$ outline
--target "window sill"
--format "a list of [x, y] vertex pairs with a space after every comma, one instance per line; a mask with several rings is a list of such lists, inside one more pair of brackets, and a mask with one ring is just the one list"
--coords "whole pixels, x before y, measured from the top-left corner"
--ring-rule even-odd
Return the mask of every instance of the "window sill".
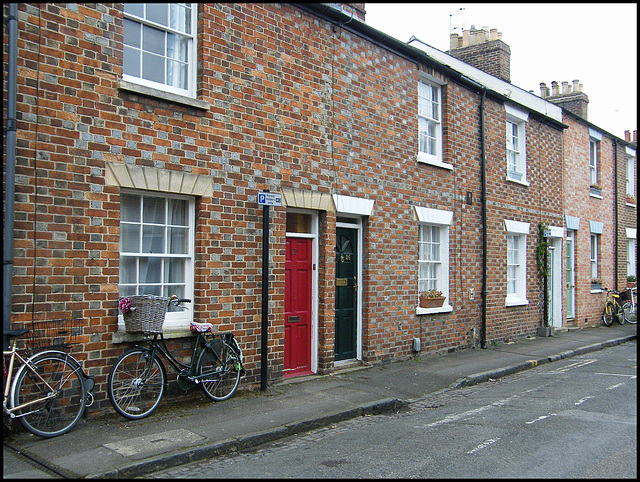
[[172, 93], [166, 92], [119, 79], [117, 86], [120, 89], [148, 96], [162, 99], [167, 101], [186, 105], [200, 109], [206, 110], [210, 110], [210, 105], [208, 102]]
[[424, 315], [453, 312], [453, 306], [446, 304], [442, 306], [434, 308], [426, 308], [416, 307], [416, 315]]
[[638, 206], [634, 203], [632, 203], [626, 202], [625, 205], [627, 206], [635, 209]]
[[418, 162], [449, 170], [453, 170], [454, 166], [450, 164], [442, 162], [442, 161], [434, 159], [428, 158], [424, 155], [418, 154], [417, 159]]
[[505, 306], [509, 307], [516, 306], [524, 306], [529, 304], [529, 300], [521, 298], [517, 298], [513, 297], [515, 298], [507, 298], [505, 301]]
[[[118, 329], [112, 336], [112, 343], [116, 344], [130, 342], [135, 342], [144, 340], [145, 335], [137, 333], [129, 333], [125, 331], [124, 326], [119, 324]], [[188, 325], [184, 326], [163, 327], [163, 336], [165, 339], [182, 338], [193, 335], [192, 334]]]
[[603, 199], [603, 197], [601, 195], [595, 194], [591, 192], [590, 193], [590, 197], [598, 199]]
[[592, 289], [591, 288], [590, 293], [595, 294], [602, 293], [603, 291], [603, 289]]
[[510, 177], [507, 176], [506, 179], [509, 183], [510, 182], [518, 184], [528, 187], [530, 186], [530, 183], [525, 180], [520, 180]]

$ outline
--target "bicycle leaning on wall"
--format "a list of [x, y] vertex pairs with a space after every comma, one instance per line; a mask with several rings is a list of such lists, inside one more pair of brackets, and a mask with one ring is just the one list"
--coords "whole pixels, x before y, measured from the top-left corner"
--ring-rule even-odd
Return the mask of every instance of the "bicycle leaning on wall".
[[[78, 320], [54, 320], [32, 323], [33, 329], [2, 330], [4, 335], [10, 339], [8, 349], [3, 351], [4, 396], [3, 403], [4, 412], [12, 419], [18, 418], [27, 431], [44, 438], [54, 437], [67, 433], [76, 425], [87, 407], [91, 406], [93, 402], [94, 377], [85, 374], [79, 362], [64, 350], [72, 345], [81, 329]], [[27, 351], [18, 351], [17, 340], [27, 334], [31, 335], [27, 341], [32, 355], [27, 358]], [[14, 376], [13, 371], [17, 361], [20, 365]]]
[[116, 412], [129, 419], [140, 419], [151, 415], [157, 408], [165, 391], [167, 378], [166, 369], [160, 358], [164, 358], [178, 371], [177, 380], [178, 386], [185, 391], [200, 385], [208, 397], [215, 401], [222, 401], [231, 397], [237, 389], [241, 377], [244, 373], [242, 352], [232, 332], [213, 333], [213, 324], [191, 322], [190, 330], [197, 335], [189, 363], [185, 364], [176, 359], [167, 348], [162, 332], [162, 327], [167, 308], [170, 304], [187, 310], [181, 303], [190, 303], [188, 299], [178, 299], [175, 295], [170, 298], [151, 295], [139, 295], [120, 299], [120, 306], [124, 319], [126, 332], [144, 334], [145, 346], [138, 345], [122, 354], [116, 361], [110, 370], [107, 387], [109, 399]]
[[605, 288], [602, 289], [606, 292], [605, 304], [602, 319], [605, 326], [611, 326], [615, 320], [620, 324], [624, 324], [625, 321], [632, 324], [636, 324], [636, 287], [619, 292]]

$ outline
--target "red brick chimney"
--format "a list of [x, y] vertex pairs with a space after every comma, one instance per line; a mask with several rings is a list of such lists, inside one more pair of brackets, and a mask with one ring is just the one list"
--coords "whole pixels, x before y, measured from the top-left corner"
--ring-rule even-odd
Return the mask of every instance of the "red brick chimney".
[[502, 33], [488, 27], [484, 27], [481, 29], [477, 29], [472, 25], [470, 30], [463, 30], [462, 38], [456, 33], [452, 33], [450, 37], [450, 50], [446, 53], [468, 64], [505, 81], [510, 82], [510, 47], [502, 41]]
[[562, 81], [562, 91], [560, 91], [560, 86], [556, 81], [552, 81], [551, 93], [545, 83], [540, 83], [541, 97], [559, 106], [587, 120], [588, 110], [588, 96], [583, 93], [583, 85], [579, 83], [579, 80], [573, 80], [572, 86], [566, 81]]
[[627, 130], [624, 131], [625, 136], [625, 140], [635, 146], [637, 146], [637, 130], [633, 130], [633, 135], [631, 135], [631, 131]]

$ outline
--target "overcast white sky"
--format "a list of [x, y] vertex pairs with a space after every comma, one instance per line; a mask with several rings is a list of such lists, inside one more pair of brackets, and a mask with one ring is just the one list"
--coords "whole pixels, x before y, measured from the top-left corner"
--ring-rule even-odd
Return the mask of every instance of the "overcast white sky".
[[495, 28], [503, 34], [502, 39], [511, 49], [511, 83], [540, 97], [539, 83], [544, 82], [550, 89], [552, 81], [572, 83], [577, 78], [589, 100], [587, 120], [624, 140], [624, 130], [637, 130], [637, 3], [583, 3], [561, 4], [506, 3], [496, 4], [470, 3], [449, 4], [397, 3], [366, 3], [366, 22], [373, 27], [406, 43], [412, 35], [443, 52], [449, 50], [450, 19], [453, 32], [460, 34], [472, 26]]

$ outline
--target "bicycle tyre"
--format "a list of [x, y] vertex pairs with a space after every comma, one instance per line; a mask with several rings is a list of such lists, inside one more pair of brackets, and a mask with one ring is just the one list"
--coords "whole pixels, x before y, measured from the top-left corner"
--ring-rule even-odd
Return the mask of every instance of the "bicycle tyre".
[[614, 317], [617, 322], [621, 325], [625, 324], [625, 320], [624, 313], [622, 307], [618, 304], [616, 304], [615, 307]]
[[612, 325], [614, 320], [614, 316], [615, 308], [613, 303], [611, 302], [607, 302], [604, 309], [602, 318], [604, 325], [608, 327]]
[[625, 321], [626, 321], [631, 324], [636, 324], [637, 322], [637, 313], [631, 301], [628, 301], [624, 303], [623, 308], [623, 314]]
[[55, 437], [69, 432], [78, 422], [84, 413], [86, 404], [86, 389], [80, 364], [73, 358], [63, 353], [52, 353], [42, 352], [29, 359], [27, 363], [53, 388], [57, 390], [57, 395], [53, 398], [48, 398], [50, 391], [45, 384], [24, 365], [19, 369], [12, 391], [11, 399], [13, 408], [40, 398], [46, 398], [42, 402], [26, 407], [22, 410], [16, 412], [24, 428], [35, 435], [45, 438]]
[[[156, 355], [151, 359], [151, 351], [144, 348], [134, 348], [122, 354], [116, 361], [109, 372], [107, 390], [109, 399], [115, 411], [124, 417], [132, 420], [144, 418], [152, 414], [158, 406], [164, 394], [167, 379], [166, 368]], [[144, 382], [139, 378], [149, 369], [149, 374]]]
[[[212, 346], [201, 351], [197, 364], [196, 373], [200, 376], [206, 377], [200, 381], [203, 390], [208, 397], [215, 401], [223, 401], [229, 399], [236, 391], [239, 385], [241, 374], [239, 367], [238, 355], [227, 342], [217, 338], [212, 344]], [[217, 357], [213, 354], [214, 350]]]

